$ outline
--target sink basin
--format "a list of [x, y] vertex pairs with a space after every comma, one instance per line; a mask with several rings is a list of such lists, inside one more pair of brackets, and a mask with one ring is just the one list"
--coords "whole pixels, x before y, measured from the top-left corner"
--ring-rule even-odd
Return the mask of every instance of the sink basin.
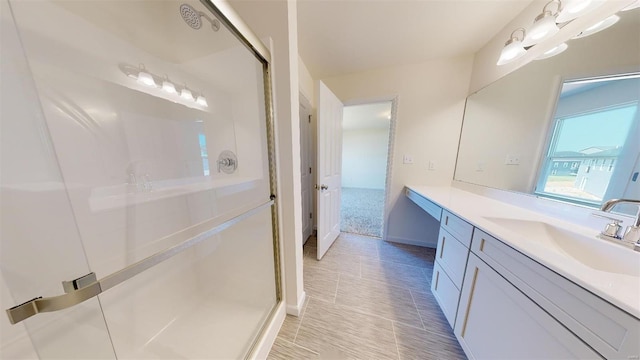
[[640, 252], [636, 252], [631, 249], [594, 237], [585, 236], [548, 223], [536, 221], [496, 217], [484, 217], [489, 221], [500, 227], [523, 236], [528, 240], [547, 247], [574, 259], [591, 268], [602, 271], [640, 277]]

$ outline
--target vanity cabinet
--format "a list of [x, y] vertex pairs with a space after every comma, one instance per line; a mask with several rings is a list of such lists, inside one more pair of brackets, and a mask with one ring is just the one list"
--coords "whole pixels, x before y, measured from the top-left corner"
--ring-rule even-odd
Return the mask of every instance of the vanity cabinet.
[[[433, 213], [441, 212], [440, 227], [432, 280], [432, 292], [465, 352], [470, 359], [640, 359], [640, 319], [623, 310], [571, 280], [571, 274], [563, 275], [554, 271], [511, 246], [509, 241], [497, 239], [458, 216], [432, 202], [421, 195], [408, 190], [411, 195]], [[447, 197], [440, 196], [440, 203], [446, 203]]]
[[442, 309], [445, 316], [452, 328], [454, 328], [460, 294], [462, 288], [464, 276], [473, 230], [472, 226], [458, 217], [443, 209], [434, 266], [431, 288], [433, 294]]
[[527, 297], [481, 259], [472, 253], [469, 258], [454, 332], [468, 357], [478, 359], [602, 359], [598, 354]]
[[[518, 305], [536, 319], [543, 314], [553, 319], [555, 323], [575, 335], [603, 357], [609, 359], [638, 359], [640, 354], [640, 320], [526, 256], [497, 239], [476, 228], [473, 235], [470, 258], [467, 267], [464, 286], [458, 310], [458, 319], [455, 332], [461, 343], [466, 343], [471, 353], [478, 357], [469, 339], [474, 337], [468, 327], [477, 316], [472, 312], [481, 311], [489, 311], [494, 307], [483, 304], [478, 295], [478, 278], [481, 271], [488, 267], [516, 292], [520, 293]], [[504, 326], [513, 329], [521, 329], [525, 324], [514, 316]], [[504, 301], [502, 294], [494, 293], [491, 300], [495, 303]], [[555, 334], [553, 322], [544, 328]], [[541, 347], [547, 347], [546, 341], [537, 344]]]

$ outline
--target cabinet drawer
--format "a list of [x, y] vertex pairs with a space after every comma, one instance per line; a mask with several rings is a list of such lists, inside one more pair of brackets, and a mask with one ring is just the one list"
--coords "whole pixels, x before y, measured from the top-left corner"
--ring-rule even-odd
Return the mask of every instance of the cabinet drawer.
[[455, 236], [457, 240], [464, 244], [466, 247], [470, 247], [472, 236], [473, 230], [473, 226], [446, 210], [443, 210], [442, 214], [441, 223], [441, 227], [445, 228], [451, 235]]
[[469, 251], [467, 247], [460, 242], [441, 226], [437, 246], [436, 259], [439, 264], [444, 270], [456, 286], [460, 289], [463, 281], [465, 268]]
[[574, 283], [482, 231], [475, 229], [471, 251], [501, 274], [506, 279], [557, 320], [606, 358], [616, 358], [631, 359], [640, 357], [640, 345], [637, 340], [640, 336], [640, 320], [632, 316]]
[[437, 260], [434, 264], [433, 276], [431, 286], [432, 292], [451, 327], [454, 327], [460, 292], [459, 290], [448, 276], [442, 269]]
[[407, 188], [405, 191], [405, 195], [417, 205], [437, 220], [440, 221], [442, 212], [442, 208], [413, 191]]

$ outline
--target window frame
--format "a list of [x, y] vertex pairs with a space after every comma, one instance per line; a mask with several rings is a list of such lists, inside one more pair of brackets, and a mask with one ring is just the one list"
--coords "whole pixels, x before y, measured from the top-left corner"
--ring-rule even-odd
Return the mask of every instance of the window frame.
[[[559, 103], [561, 99], [562, 89], [565, 84], [584, 81], [603, 79], [620, 80], [624, 78], [623, 74], [576, 79], [568, 79], [561, 78], [558, 83], [558, 87], [548, 123], [546, 133], [546, 139], [541, 150], [536, 172], [533, 181], [534, 187], [532, 190], [533, 195], [537, 197], [566, 202], [593, 208], [599, 208], [604, 200], [598, 201], [578, 198], [565, 195], [550, 193], [544, 191], [545, 185], [550, 175], [556, 175], [558, 167], [553, 167], [550, 156], [550, 151], [557, 146], [560, 130], [562, 120], [626, 107], [636, 105], [636, 111], [640, 113], [640, 101], [628, 101], [609, 106], [591, 109], [588, 111], [578, 112], [559, 118], [556, 117]], [[598, 169], [603, 168], [606, 172], [608, 167], [604, 167], [591, 159], [587, 161], [581, 162], [577, 169], [579, 170], [582, 165], [587, 166], [587, 173], [599, 166]], [[630, 145], [626, 143], [623, 146], [622, 153]], [[619, 157], [614, 159], [616, 163]]]

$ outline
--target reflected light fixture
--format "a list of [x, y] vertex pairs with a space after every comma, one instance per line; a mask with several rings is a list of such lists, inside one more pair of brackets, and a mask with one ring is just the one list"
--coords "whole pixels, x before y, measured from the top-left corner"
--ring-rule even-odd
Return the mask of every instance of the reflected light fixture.
[[627, 11], [635, 9], [640, 7], [640, 0], [637, 0], [635, 1], [629, 5], [622, 9], [620, 10], [623, 11]]
[[206, 99], [202, 93], [197, 97], [196, 102], [197, 103], [202, 106], [207, 107], [208, 107], [208, 104]]
[[[556, 23], [556, 17], [561, 6], [561, 2], [558, 0], [552, 0], [545, 5], [541, 14], [536, 17], [533, 24], [527, 33], [523, 41], [523, 46], [528, 47], [536, 44], [558, 33], [560, 29], [558, 27]], [[555, 13], [549, 10], [550, 5], [555, 5], [557, 7]]]
[[613, 25], [619, 21], [620, 17], [616, 15], [612, 15], [612, 16], [600, 21], [595, 24], [590, 26], [574, 37], [572, 39], [577, 39], [585, 37], [594, 34], [607, 28]]
[[181, 91], [180, 96], [184, 99], [193, 101], [194, 99], [194, 98], [191, 91], [185, 86]]
[[165, 76], [165, 78], [162, 83], [162, 89], [166, 92], [172, 94], [177, 94], [177, 91], [174, 84], [173, 83], [169, 81], [168, 76]]
[[562, 7], [557, 17], [557, 22], [562, 23], [567, 22], [585, 14], [591, 11], [604, 3], [605, 0], [562, 0]]
[[557, 55], [565, 51], [568, 47], [569, 46], [565, 43], [561, 43], [545, 52], [536, 58], [535, 60], [540, 60], [552, 57], [553, 56]]
[[[511, 33], [510, 38], [505, 44], [504, 48], [502, 50], [499, 58], [496, 65], [503, 65], [515, 60], [523, 56], [526, 52], [522, 43], [522, 39], [526, 36], [526, 30], [523, 28], [518, 28]], [[522, 38], [517, 37], [517, 32], [522, 32]]]
[[153, 87], [157, 87], [155, 80], [152, 75], [148, 72], [146, 70], [143, 64], [140, 64], [140, 70], [137, 76], [137, 82], [143, 85]]

